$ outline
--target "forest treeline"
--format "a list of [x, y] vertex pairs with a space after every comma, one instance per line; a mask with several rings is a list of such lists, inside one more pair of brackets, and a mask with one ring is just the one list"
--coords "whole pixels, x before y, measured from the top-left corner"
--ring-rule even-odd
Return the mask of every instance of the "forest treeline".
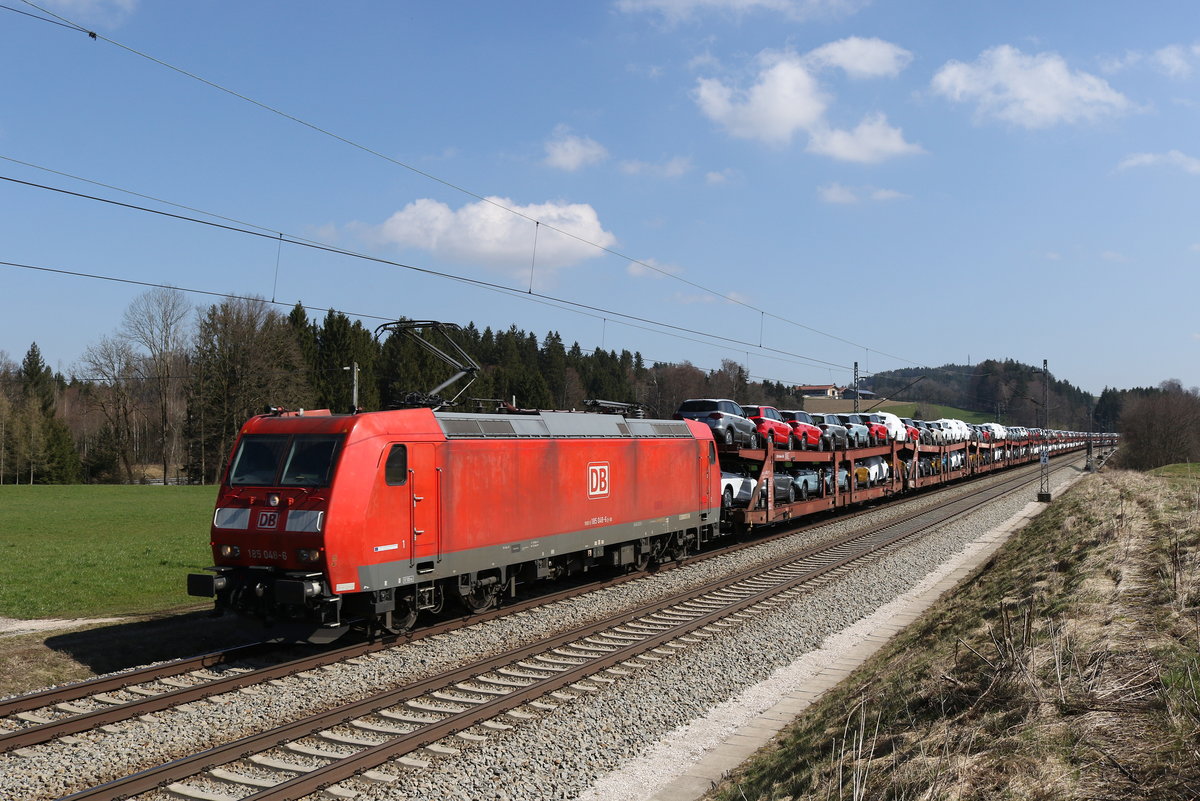
[[[1094, 400], [1091, 394], [1050, 374], [1045, 387], [1046, 403], [1043, 407], [1043, 377], [1041, 368], [1010, 360], [986, 360], [974, 365], [947, 364], [937, 368], [908, 368], [873, 374], [867, 383], [870, 389], [882, 397], [951, 406], [988, 415], [1004, 424], [1082, 431], [1088, 430]], [[1103, 430], [1115, 430], [1115, 426]]]
[[[287, 315], [263, 299], [232, 298], [194, 309], [179, 290], [154, 289], [136, 298], [124, 312], [116, 329], [90, 345], [66, 375], [51, 370], [35, 342], [18, 363], [0, 351], [0, 483], [212, 482], [217, 480], [241, 424], [267, 408], [351, 410], [355, 365], [358, 370], [358, 408], [368, 411], [400, 407], [412, 393], [426, 393], [450, 377], [455, 370], [405, 334], [376, 335], [359, 321], [332, 310], [313, 320], [299, 302]], [[773, 381], [751, 382], [743, 365], [726, 359], [717, 370], [705, 370], [690, 364], [646, 363], [640, 353], [568, 346], [555, 330], [540, 336], [513, 326], [499, 331], [467, 324], [451, 336], [482, 368], [455, 408], [461, 411], [492, 411], [506, 404], [535, 409], [581, 409], [589, 399], [635, 404], [649, 416], [668, 417], [688, 397], [721, 397], [791, 408], [804, 408], [795, 388]], [[974, 366], [949, 365], [876, 374], [864, 385], [882, 396], [994, 413], [1005, 424], [1045, 426], [1040, 370], [1012, 361], [986, 361]], [[1149, 431], [1163, 420], [1189, 419], [1200, 430], [1197, 392], [1168, 382], [1158, 388], [1104, 391], [1093, 409], [1095, 430]], [[1050, 376], [1048, 427], [1087, 430], [1092, 396]], [[1140, 467], [1200, 456], [1200, 431], [1167, 437], [1155, 430], [1146, 435], [1167, 446], [1136, 460]], [[448, 387], [442, 395], [454, 397], [460, 385]]]
[[[0, 352], [0, 483], [140, 482], [154, 479], [206, 484], [216, 480], [242, 423], [269, 408], [351, 410], [354, 366], [358, 368], [358, 408], [368, 411], [399, 407], [411, 393], [427, 392], [455, 373], [452, 368], [405, 335], [376, 336], [360, 322], [334, 310], [314, 320], [299, 303], [286, 314], [262, 299], [229, 298], [200, 309], [189, 307], [180, 291], [156, 288], [139, 297], [126, 309], [116, 330], [90, 345], [67, 375], [51, 371], [35, 342], [19, 363]], [[506, 403], [525, 408], [580, 410], [588, 398], [639, 405], [651, 416], [670, 416], [687, 397], [729, 397], [795, 407], [802, 403], [789, 387], [771, 381], [751, 383], [745, 368], [730, 359], [709, 372], [688, 364], [646, 364], [639, 353], [567, 345], [555, 330], [540, 336], [515, 327], [496, 331], [467, 324], [452, 337], [482, 368], [454, 410], [491, 411]], [[441, 394], [452, 398], [459, 388], [454, 385]]]

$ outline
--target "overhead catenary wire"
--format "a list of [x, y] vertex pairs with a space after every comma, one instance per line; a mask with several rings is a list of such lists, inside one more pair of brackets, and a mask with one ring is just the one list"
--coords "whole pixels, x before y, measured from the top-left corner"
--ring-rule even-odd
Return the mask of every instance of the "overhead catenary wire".
[[[56, 20], [62, 25], [87, 35], [91, 39], [105, 42], [158, 65], [330, 138], [421, 176], [474, 199], [554, 231], [576, 241], [650, 270], [731, 303], [760, 313], [764, 320], [768, 316], [777, 321], [865, 350], [866, 346], [836, 334], [809, 326], [749, 303], [733, 295], [723, 293], [659, 267], [652, 263], [626, 255], [615, 249], [533, 217], [523, 212], [381, 152], [375, 149], [213, 81], [82, 26], [29, 0], [21, 1], [53, 19], [43, 19], [48, 22]], [[919, 367], [919, 362], [874, 348], [878, 354]]]
[[[524, 291], [506, 285], [395, 261], [277, 232], [258, 226], [246, 226], [242, 223], [220, 222], [153, 208], [0, 175], [0, 180], [15, 184], [165, 217], [264, 239], [279, 240], [293, 245], [395, 267], [421, 274], [441, 278], [495, 291], [511, 297], [541, 298], [568, 307], [594, 312], [607, 318], [613, 316], [655, 327], [654, 332], [670, 335], [676, 332], [709, 338], [709, 345], [719, 342], [744, 347], [757, 347], [764, 352], [799, 359], [810, 366], [820, 365], [848, 369], [844, 365], [789, 351], [757, 345], [750, 342], [587, 304], [538, 292]], [[391, 319], [373, 315], [362, 314], [373, 319]], [[16, 263], [7, 266], [24, 266]]]
[[[295, 304], [277, 301], [270, 301], [258, 296], [231, 293], [106, 275], [6, 261], [0, 261], [0, 266], [102, 281], [152, 288], [170, 289], [186, 293], [231, 300], [237, 300], [262, 303], [266, 305], [293, 308], [297, 305], [309, 312], [339, 312], [355, 318], [385, 321], [391, 321], [395, 317], [309, 305], [301, 303]], [[612, 321], [620, 324], [657, 333], [665, 333], [622, 321]], [[597, 315], [588, 315], [602, 320], [606, 326], [608, 320]], [[794, 381], [784, 382], [777, 378], [769, 379], [783, 383], [799, 383]], [[712, 345], [698, 340], [689, 340], [701, 344]], [[670, 364], [682, 364], [677, 361]], [[554, 306], [553, 302], [545, 304]], [[576, 311], [572, 309], [564, 309], [568, 311]]]

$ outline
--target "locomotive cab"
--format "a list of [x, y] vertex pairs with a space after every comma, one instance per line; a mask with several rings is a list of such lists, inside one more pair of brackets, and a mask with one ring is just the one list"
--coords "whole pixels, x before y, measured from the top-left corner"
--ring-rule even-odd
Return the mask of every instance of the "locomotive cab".
[[260, 425], [248, 425], [236, 445], [219, 491], [210, 531], [214, 564], [209, 573], [188, 575], [188, 594], [214, 598], [217, 610], [228, 609], [274, 623], [299, 623], [304, 631], [292, 632], [281, 628], [281, 637], [314, 640], [331, 640], [344, 632], [340, 612], [341, 599], [332, 592], [327, 580], [325, 530], [333, 489], [333, 479], [346, 439], [346, 431], [327, 430], [335, 419], [327, 414], [316, 426], [283, 426], [288, 414], [256, 418]]

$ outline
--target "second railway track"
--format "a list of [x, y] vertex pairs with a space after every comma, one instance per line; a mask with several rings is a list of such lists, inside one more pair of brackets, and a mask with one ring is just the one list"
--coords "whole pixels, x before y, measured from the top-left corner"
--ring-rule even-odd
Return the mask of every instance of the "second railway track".
[[[724, 627], [713, 616], [726, 613], [710, 612], [698, 616], [695, 609], [669, 612], [658, 611], [665, 605], [710, 603], [689, 598], [698, 594], [694, 591], [687, 597], [661, 598], [654, 603], [654, 609], [638, 609], [640, 615], [658, 615], [656, 623], [630, 623], [625, 615], [621, 619], [595, 622], [587, 628], [568, 632], [549, 642], [537, 643], [543, 658], [537, 661], [533, 652], [522, 654], [496, 654], [495, 659], [505, 661], [511, 671], [530, 673], [531, 668], [511, 667], [514, 662], [545, 665], [546, 651], [566, 648], [570, 655], [588, 652], [587, 638], [600, 638], [603, 647], [592, 641], [591, 647], [597, 658], [582, 660], [578, 666], [548, 671], [544, 680], [529, 682], [538, 689], [510, 689], [500, 694], [496, 687], [503, 687], [503, 673], [492, 677], [501, 683], [492, 687], [493, 693], [475, 693], [477, 702], [468, 704], [459, 717], [426, 721], [426, 725], [417, 726], [413, 721], [378, 714], [400, 703], [402, 711], [391, 714], [430, 718], [441, 717], [428, 710], [414, 710], [412, 702], [420, 703], [424, 694], [437, 692], [454, 699], [466, 691], [456, 685], [465, 683], [471, 675], [476, 677], [504, 668], [493, 664], [466, 665], [463, 672], [427, 679], [428, 684], [410, 685], [382, 696], [365, 698], [347, 707], [294, 721], [284, 733], [260, 733], [231, 745], [223, 745], [190, 758], [178, 760], [168, 768], [154, 769], [119, 785], [112, 785], [81, 797], [94, 798], [122, 797], [183, 778], [217, 766], [218, 773], [199, 780], [199, 793], [214, 792], [205, 788], [213, 783], [228, 784], [231, 776], [248, 776], [259, 783], [278, 783], [280, 778], [264, 779], [262, 763], [251, 763], [248, 775], [245, 761], [238, 766], [221, 768], [219, 763], [236, 761], [257, 747], [260, 753], [278, 744], [278, 740], [301, 744], [301, 751], [307, 748], [310, 753], [301, 763], [307, 768], [324, 760], [337, 767], [319, 767], [299, 773], [269, 792], [271, 798], [300, 797], [315, 787], [343, 780], [345, 776], [365, 770], [362, 763], [371, 760], [379, 762], [430, 744], [448, 732], [478, 725], [471, 717], [492, 718], [505, 713], [505, 704], [537, 704], [518, 693], [562, 692], [565, 685], [580, 684], [583, 673], [589, 675], [611, 668], [606, 662], [626, 662], [645, 659], [648, 664], [656, 659], [655, 653], [642, 658], [627, 649], [671, 649], [656, 657], [661, 658], [676, 648], [664, 644], [668, 640], [678, 641], [681, 636], [705, 639], [705, 628]], [[747, 609], [774, 602], [767, 596], [789, 590], [775, 582], [776, 586], [736, 601]], [[357, 757], [358, 763], [316, 757], [312, 752], [364, 751], [367, 755]], [[981, 504], [976, 491], [956, 502], [960, 508], [957, 513]], [[600, 630], [614, 626], [627, 628], [627, 633], [605, 639]], [[394, 732], [396, 741], [375, 742], [389, 729], [412, 729], [401, 734]], [[449, 699], [433, 697], [425, 700], [426, 705], [453, 705]], [[274, 763], [298, 765], [295, 760], [265, 757]], [[676, 621], [671, 627], [662, 627], [663, 615]], [[838, 569], [836, 564], [826, 563], [818, 572]], [[930, 525], [929, 521], [912, 520], [910, 526]], [[247, 793], [245, 786], [228, 797], [239, 797]], [[629, 641], [618, 650], [614, 644], [623, 637]], [[647, 626], [663, 629], [652, 636], [646, 630]], [[321, 731], [335, 734], [332, 740], [322, 738]], [[604, 685], [606, 678], [616, 678], [602, 673], [598, 684]], [[345, 729], [349, 721], [357, 721], [359, 725]], [[795, 562], [798, 554], [792, 553], [787, 561]], [[572, 695], [590, 690], [570, 689]], [[578, 655], [560, 661], [579, 661]], [[553, 696], [542, 704], [556, 704]], [[742, 576], [741, 581], [763, 581]], [[689, 634], [689, 629], [700, 629], [700, 634]], [[526, 708], [537, 714], [537, 705]], [[744, 609], [731, 614], [750, 614]], [[917, 517], [926, 517], [929, 513], [922, 511]], [[248, 739], [258, 740], [253, 747]], [[343, 732], [339, 743], [337, 731]], [[847, 559], [862, 558], [851, 555]], [[478, 683], [467, 686], [478, 688]]]

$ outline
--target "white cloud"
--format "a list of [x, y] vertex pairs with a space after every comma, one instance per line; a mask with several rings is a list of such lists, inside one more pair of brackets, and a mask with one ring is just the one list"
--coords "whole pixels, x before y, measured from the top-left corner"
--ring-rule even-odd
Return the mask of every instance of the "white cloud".
[[1200, 57], [1200, 44], [1187, 45], [1171, 44], [1149, 53], [1129, 49], [1122, 56], [1106, 58], [1101, 61], [1101, 71], [1112, 74], [1124, 71], [1144, 63], [1161, 73], [1171, 78], [1180, 79], [1189, 77], [1195, 69], [1195, 63]]
[[1105, 261], [1119, 263], [1127, 262], [1129, 260], [1122, 254], [1115, 251], [1105, 251], [1100, 254], [1100, 258]]
[[[454, 210], [445, 204], [431, 199], [420, 199], [409, 204], [380, 225], [364, 229], [367, 236], [384, 244], [423, 249], [438, 257], [463, 263], [474, 263], [505, 272], [519, 274], [526, 272], [533, 260], [534, 226], [530, 218], [544, 223], [537, 235], [536, 270], [557, 270], [603, 254], [590, 243], [610, 248], [616, 244], [616, 238], [603, 228], [594, 209], [588, 204], [549, 203], [520, 206], [507, 198], [490, 197]], [[566, 231], [580, 239], [551, 230], [547, 226]]]
[[1057, 124], [1090, 121], [1127, 112], [1133, 104], [1101, 78], [1082, 71], [1071, 71], [1063, 58], [1053, 52], [1029, 56], [1008, 44], [983, 51], [977, 61], [971, 64], [955, 61], [947, 62], [934, 76], [932, 83], [934, 91], [956, 102], [975, 102], [979, 118], [991, 117], [1029, 129], [1046, 128]]
[[1200, 253], [1200, 243], [1196, 243], [1191, 245], [1189, 249], [1193, 252]]
[[735, 291], [724, 292], [724, 298], [712, 293], [691, 293], [677, 292], [671, 297], [674, 302], [681, 305], [708, 304], [719, 302], [735, 305], [740, 304], [747, 304], [751, 302], [748, 295]]
[[1053, 251], [1048, 251], [1043, 254], [1043, 258], [1044, 258], [1050, 261], [1059, 261], [1063, 258], [1060, 253]]
[[847, 39], [824, 46], [805, 56], [763, 50], [758, 56], [759, 70], [748, 88], [737, 87], [717, 79], [699, 79], [693, 97], [702, 112], [734, 137], [756, 140], [779, 146], [787, 145], [799, 133], [809, 134], [807, 149], [811, 152], [841, 160], [863, 163], [875, 163], [897, 156], [924, 152], [920, 146], [905, 141], [901, 129], [889, 125], [883, 113], [868, 114], [855, 129], [848, 131], [831, 128], [825, 117], [832, 98], [825, 93], [811, 69], [822, 64], [848, 67], [851, 52], [869, 51], [877, 55], [873, 62], [858, 70], [857, 76], [886, 75], [901, 62], [897, 53], [908, 53], [897, 48], [888, 55], [879, 55], [892, 46], [879, 40]]
[[1152, 56], [1152, 61], [1158, 69], [1168, 76], [1174, 78], [1183, 78], [1190, 75], [1193, 68], [1189, 56], [1189, 50], [1181, 45], [1172, 45], [1156, 50]]
[[690, 159], [683, 157], [675, 157], [664, 162], [657, 164], [633, 160], [621, 162], [620, 168], [623, 173], [630, 175], [647, 175], [665, 178], [675, 178], [686, 174], [692, 167]]
[[616, 5], [618, 10], [628, 13], [658, 13], [670, 22], [679, 22], [704, 13], [721, 13], [741, 16], [757, 12], [775, 13], [791, 20], [802, 20], [816, 17], [835, 16], [854, 13], [867, 4], [870, 0], [617, 0]]
[[835, 182], [818, 188], [818, 196], [824, 202], [832, 204], [854, 204], [864, 200], [883, 202], [909, 198], [910, 196], [895, 190], [871, 187], [870, 186], [851, 188]]
[[631, 277], [645, 277], [660, 278], [668, 275], [675, 276], [682, 274], [684, 270], [679, 266], [662, 263], [652, 258], [648, 258], [640, 261], [629, 261], [626, 270]]
[[121, 15], [132, 13], [138, 7], [138, 0], [45, 0], [45, 6], [57, 12], [67, 15], [75, 14], [85, 16], [103, 15], [115, 13]]
[[807, 149], [811, 152], [829, 156], [839, 160], [861, 163], [878, 163], [892, 157], [917, 154], [925, 152], [920, 146], [905, 141], [902, 130], [889, 125], [884, 114], [878, 112], [869, 115], [852, 131], [820, 127], [811, 132], [811, 138]]
[[787, 144], [795, 134], [816, 124], [826, 111], [827, 99], [814, 78], [796, 55], [762, 53], [760, 59], [764, 65], [753, 86], [745, 90], [735, 89], [715, 79], [700, 79], [694, 94], [701, 111], [735, 137], [760, 140], [772, 144]]
[[559, 124], [555, 129], [550, 139], [544, 144], [546, 155], [544, 163], [552, 167], [572, 172], [584, 167], [601, 162], [609, 155], [605, 147], [594, 140], [572, 134], [567, 126]]
[[1116, 57], [1108, 57], [1101, 60], [1100, 65], [1102, 71], [1111, 74], [1121, 72], [1134, 66], [1141, 62], [1144, 58], [1144, 54], [1138, 51], [1128, 50], [1122, 56]]
[[722, 185], [741, 176], [741, 172], [732, 168], [728, 168], [718, 171], [710, 171], [705, 174], [705, 180], [708, 185]]
[[853, 204], [858, 202], [859, 198], [856, 192], [849, 188], [835, 182], [822, 187], [818, 187], [818, 195], [823, 202], [834, 204]]
[[877, 38], [848, 37], [816, 48], [807, 55], [807, 61], [815, 66], [831, 66], [840, 68], [853, 78], [895, 77], [912, 61], [912, 53], [896, 45]]
[[1118, 169], [1122, 170], [1136, 167], [1165, 165], [1164, 166], [1174, 167], [1190, 174], [1200, 175], [1200, 158], [1188, 156], [1177, 150], [1172, 150], [1166, 153], [1159, 154], [1151, 153], [1139, 153], [1129, 155], [1118, 164]]

